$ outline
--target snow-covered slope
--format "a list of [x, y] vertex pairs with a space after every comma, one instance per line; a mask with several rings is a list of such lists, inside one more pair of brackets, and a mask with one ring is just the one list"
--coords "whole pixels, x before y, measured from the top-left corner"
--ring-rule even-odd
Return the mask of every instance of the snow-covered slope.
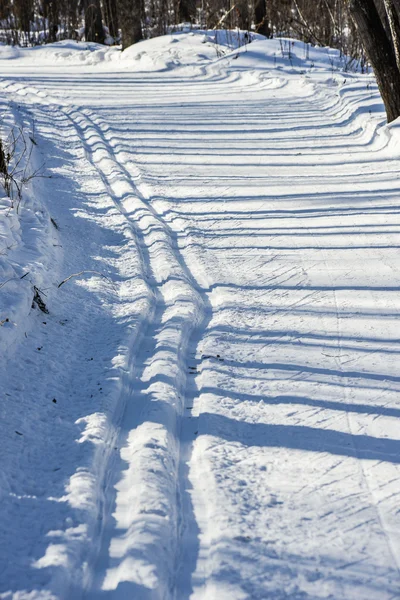
[[[32, 181], [17, 216], [3, 198], [0, 215], [0, 324], [1, 361], [0, 596], [3, 600], [97, 599], [240, 600], [387, 600], [400, 597], [400, 520], [399, 339], [400, 289], [399, 133], [397, 123], [388, 129], [373, 76], [342, 72], [343, 60], [332, 50], [311, 48], [297, 41], [255, 39], [248, 47], [219, 32], [178, 33], [138, 44], [125, 52], [68, 42], [36, 49], [0, 50], [0, 95], [4, 114], [34, 132], [36, 161], [45, 160], [45, 178]], [[34, 284], [46, 294], [47, 315], [30, 306]]]

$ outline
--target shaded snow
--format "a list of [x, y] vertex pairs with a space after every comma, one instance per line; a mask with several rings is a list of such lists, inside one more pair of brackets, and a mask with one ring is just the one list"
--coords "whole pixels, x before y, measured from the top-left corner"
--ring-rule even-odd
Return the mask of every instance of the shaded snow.
[[[0, 599], [153, 599], [390, 600], [400, 595], [399, 496], [400, 443], [399, 362], [400, 263], [397, 240], [400, 229], [398, 123], [387, 127], [373, 76], [342, 72], [338, 53], [287, 40], [256, 40], [243, 48], [213, 32], [177, 33], [141, 43], [121, 53], [118, 49], [68, 42], [12, 52], [1, 46], [0, 98], [7, 118], [35, 131], [35, 161], [46, 160], [45, 179], [33, 180], [18, 216], [4, 197], [0, 203], [0, 283], [11, 278], [0, 290], [0, 335], [1, 360]], [[30, 307], [33, 284], [45, 291], [49, 315]]]

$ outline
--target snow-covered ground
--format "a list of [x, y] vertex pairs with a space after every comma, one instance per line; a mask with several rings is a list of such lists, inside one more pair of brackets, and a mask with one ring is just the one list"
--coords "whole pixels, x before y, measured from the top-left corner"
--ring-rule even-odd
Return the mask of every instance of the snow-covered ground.
[[[17, 214], [3, 194], [0, 204], [0, 500], [0, 599], [5, 600], [158, 600], [392, 600], [400, 598], [400, 340], [398, 323], [400, 312], [400, 134], [396, 124], [388, 128], [373, 76], [344, 72], [339, 53], [285, 40], [257, 41], [231, 52], [222, 33], [201, 32], [176, 34], [141, 43], [121, 54], [117, 49], [67, 42], [36, 49], [0, 48], [0, 98], [4, 129], [15, 123], [34, 140], [32, 160], [45, 177], [31, 179]], [[35, 285], [50, 312], [31, 306]]]

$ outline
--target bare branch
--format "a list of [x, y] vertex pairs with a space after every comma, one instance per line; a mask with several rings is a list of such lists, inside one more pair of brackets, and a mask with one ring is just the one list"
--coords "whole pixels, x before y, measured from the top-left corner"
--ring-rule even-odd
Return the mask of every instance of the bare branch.
[[60, 288], [63, 284], [67, 282], [71, 279], [75, 277], [78, 277], [84, 274], [89, 273], [93, 273], [98, 275], [102, 277], [107, 280], [107, 281], [113, 285], [114, 285], [111, 279], [106, 276], [102, 273], [94, 270], [83, 270], [80, 272], [72, 274], [66, 278], [58, 284], [58, 288]]

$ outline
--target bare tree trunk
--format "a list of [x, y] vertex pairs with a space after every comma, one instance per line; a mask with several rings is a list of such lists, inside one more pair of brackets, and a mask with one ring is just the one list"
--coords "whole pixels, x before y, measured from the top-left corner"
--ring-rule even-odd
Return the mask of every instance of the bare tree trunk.
[[69, 0], [67, 7], [68, 11], [69, 38], [73, 36], [74, 40], [77, 33], [75, 30], [77, 30], [79, 26], [79, 7], [80, 3], [76, 0]]
[[143, 38], [141, 19], [142, 15], [142, 4], [141, 0], [118, 0], [117, 4], [119, 21], [121, 23], [122, 45], [123, 50], [135, 43], [140, 42]]
[[391, 35], [389, 23], [388, 19], [384, 2], [384, 0], [374, 0], [374, 3], [381, 21], [385, 31], [389, 39]]
[[102, 18], [99, 0], [93, 0], [85, 6], [85, 40], [91, 42], [95, 42], [100, 44], [104, 44], [105, 38], [104, 30], [102, 22]]
[[33, 4], [31, 0], [17, 0], [14, 5], [15, 9], [15, 15], [17, 19], [17, 25], [20, 31], [20, 33], [23, 32], [23, 42], [28, 43], [30, 35], [31, 21], [33, 17]]
[[240, 29], [248, 31], [250, 27], [250, 22], [249, 15], [248, 4], [247, 0], [239, 0], [236, 5], [236, 8], [238, 16], [238, 25]]
[[168, 21], [168, 0], [160, 0], [158, 4], [157, 26], [156, 29], [158, 35], [164, 35], [167, 33]]
[[195, 0], [180, 0], [179, 5], [179, 18], [180, 22], [188, 22], [193, 23], [196, 19], [196, 4]]
[[266, 0], [255, 0], [254, 7], [254, 11], [255, 31], [269, 38], [271, 34], [268, 17], [266, 4]]
[[400, 72], [400, 26], [399, 17], [397, 12], [395, 8], [393, 0], [384, 0], [384, 2], [388, 19], [391, 35], [396, 58], [397, 66]]
[[48, 28], [49, 33], [47, 37], [47, 41], [51, 43], [56, 41], [57, 37], [59, 18], [59, 6], [57, 0], [50, 0], [43, 3], [43, 15], [47, 18]]
[[105, 23], [109, 31], [109, 35], [115, 40], [118, 38], [119, 31], [119, 27], [117, 9], [117, 5], [116, 0], [104, 0], [103, 6], [104, 10], [104, 17]]
[[349, 6], [352, 17], [355, 23], [366, 52], [373, 67], [376, 79], [385, 105], [388, 122], [395, 120], [400, 114], [400, 73], [396, 62], [396, 58], [391, 41], [387, 36], [384, 28], [373, 0], [351, 0]]

